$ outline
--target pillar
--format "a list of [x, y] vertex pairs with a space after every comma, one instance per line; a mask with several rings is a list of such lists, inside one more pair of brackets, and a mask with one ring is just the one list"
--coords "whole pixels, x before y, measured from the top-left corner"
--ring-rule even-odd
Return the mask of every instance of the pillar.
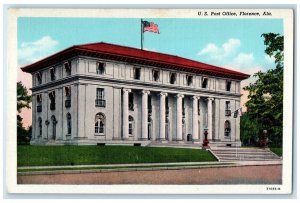
[[212, 140], [212, 104], [213, 98], [208, 98], [208, 139], [211, 140]]
[[192, 137], [193, 141], [195, 141], [199, 140], [198, 129], [198, 99], [200, 99], [199, 97], [195, 96], [193, 96], [193, 108], [192, 106], [193, 110], [192, 119], [193, 119], [192, 124]]
[[182, 98], [185, 96], [181, 94], [179, 94], [175, 97], [177, 97], [177, 134], [176, 138], [178, 138], [175, 140], [181, 141], [182, 139]]
[[159, 139], [161, 140], [165, 140], [166, 139], [165, 134], [165, 118], [166, 120], [165, 111], [166, 111], [165, 106], [165, 101], [167, 94], [168, 93], [162, 92], [160, 94], [160, 135]]
[[142, 134], [141, 136], [142, 140], [147, 140], [148, 138], [148, 95], [150, 92], [146, 90], [143, 90], [142, 93]]
[[123, 89], [123, 139], [127, 140], [129, 136], [128, 133], [128, 126], [129, 128], [128, 119], [129, 114], [128, 105], [128, 96], [130, 91], [131, 93], [131, 90], [129, 89]]

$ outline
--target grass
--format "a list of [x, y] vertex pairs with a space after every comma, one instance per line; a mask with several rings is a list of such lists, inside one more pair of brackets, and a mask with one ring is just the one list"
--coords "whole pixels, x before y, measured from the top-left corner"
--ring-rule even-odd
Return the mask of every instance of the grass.
[[55, 166], [78, 165], [105, 164], [120, 164], [143, 163], [161, 163], [184, 162], [198, 162], [217, 161], [211, 153], [205, 150], [195, 149], [169, 148], [151, 147], [116, 146], [18, 146], [17, 151], [17, 157], [18, 166]]
[[271, 146], [270, 150], [276, 154], [281, 157], [282, 155], [282, 148], [272, 148]]

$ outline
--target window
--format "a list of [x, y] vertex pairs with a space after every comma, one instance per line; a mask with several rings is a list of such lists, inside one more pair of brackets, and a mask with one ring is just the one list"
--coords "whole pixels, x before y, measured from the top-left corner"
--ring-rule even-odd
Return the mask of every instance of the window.
[[103, 75], [105, 71], [105, 63], [99, 62], [97, 62], [97, 66], [96, 69], [97, 67], [96, 72], [98, 74]]
[[153, 80], [157, 82], [158, 80], [159, 82], [159, 74], [160, 74], [159, 70], [153, 70]]
[[200, 99], [198, 99], [198, 105], [197, 103], [198, 109], [198, 115], [200, 115], [200, 111], [201, 113], [200, 108]]
[[99, 134], [102, 135], [100, 134], [104, 135], [105, 133], [105, 115], [101, 113], [97, 113], [95, 117], [95, 134]]
[[55, 110], [55, 91], [53, 91], [49, 93], [50, 103], [50, 110]]
[[67, 134], [70, 135], [71, 135], [72, 124], [71, 121], [71, 114], [69, 113], [68, 112], [66, 116], [67, 120]]
[[208, 78], [203, 78], [202, 81], [202, 88], [207, 88], [208, 80]]
[[134, 111], [134, 96], [132, 92], [130, 92], [129, 95], [129, 101], [128, 106], [129, 104], [129, 110]]
[[168, 97], [166, 97], [165, 100], [165, 108], [167, 116], [168, 116], [169, 112], [169, 106]]
[[225, 116], [231, 116], [230, 103], [230, 101], [226, 101], [225, 108]]
[[140, 80], [141, 68], [135, 68], [134, 71], [134, 79], [139, 80]]
[[230, 91], [231, 89], [231, 81], [226, 81], [226, 91]]
[[230, 125], [230, 121], [226, 120], [224, 126], [224, 131], [225, 137], [228, 137], [226, 138], [230, 137], [231, 127]]
[[72, 87], [68, 86], [66, 87], [65, 88], [65, 94], [66, 98], [65, 103], [65, 107], [69, 108], [70, 106], [71, 108], [71, 88]]
[[185, 100], [186, 99], [182, 98], [182, 114], [184, 117], [185, 113]]
[[66, 70], [66, 75], [69, 76], [71, 75], [71, 62], [70, 61], [66, 61], [64, 64], [65, 72]]
[[36, 75], [38, 83], [38, 84], [42, 84], [42, 75], [39, 71]]
[[56, 79], [55, 76], [55, 68], [50, 68], [50, 77], [51, 81], [55, 80]]
[[42, 120], [40, 116], [38, 119], [39, 135], [40, 136], [42, 136]]
[[170, 76], [170, 84], [175, 84], [176, 80], [176, 73], [171, 73]]
[[133, 131], [134, 125], [133, 127], [134, 121], [134, 120], [132, 116], [129, 116], [128, 120], [129, 119], [128, 134], [132, 136], [133, 135]]
[[95, 103], [96, 107], [105, 107], [106, 105], [106, 103], [104, 95], [104, 88], [97, 88], [96, 91], [96, 99]]
[[42, 112], [42, 96], [43, 95], [39, 94], [37, 96], [37, 112]]
[[189, 75], [186, 76], [187, 84], [189, 86], [191, 86], [193, 82], [193, 76]]
[[150, 113], [151, 115], [152, 111], [152, 102], [151, 95], [148, 95], [148, 103], [147, 101], [148, 105], [148, 113]]

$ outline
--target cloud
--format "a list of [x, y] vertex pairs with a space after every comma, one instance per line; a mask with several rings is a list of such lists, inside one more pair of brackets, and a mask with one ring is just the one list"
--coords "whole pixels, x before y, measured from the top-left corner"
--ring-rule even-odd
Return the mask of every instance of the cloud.
[[240, 47], [241, 43], [239, 39], [234, 38], [230, 38], [229, 40], [224, 43], [220, 46], [215, 45], [217, 44], [211, 43], [207, 44], [206, 47], [199, 51], [197, 55], [206, 56], [207, 56], [212, 59], [215, 60], [221, 61], [228, 57], [233, 55], [237, 50]]
[[58, 41], [53, 39], [49, 36], [45, 36], [36, 41], [30, 42], [23, 42], [19, 48], [18, 51], [18, 63], [21, 64], [26, 64], [34, 62], [43, 58], [51, 54], [56, 50], [57, 46], [59, 43]]
[[272, 54], [271, 58], [269, 55], [265, 55], [265, 60], [270, 64], [274, 64], [275, 60], [275, 58]]
[[215, 44], [211, 43], [208, 43], [210, 44], [206, 44], [208, 45], [198, 53], [198, 55], [213, 54], [218, 53], [220, 51], [220, 47], [219, 49]]

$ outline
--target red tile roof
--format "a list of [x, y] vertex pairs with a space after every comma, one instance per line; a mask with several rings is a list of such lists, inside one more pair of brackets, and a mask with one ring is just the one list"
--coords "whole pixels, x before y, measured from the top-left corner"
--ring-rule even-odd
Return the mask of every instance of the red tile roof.
[[249, 75], [240, 72], [234, 71], [216, 66], [207, 64], [177, 56], [161, 53], [134, 48], [100, 42], [101, 43], [96, 43], [79, 45], [73, 46], [30, 65], [26, 66], [22, 68], [23, 71], [31, 73], [47, 66], [59, 61], [60, 60], [66, 60], [68, 57], [76, 55], [91, 55], [105, 58], [114, 60], [118, 60], [128, 62], [136, 63], [144, 65], [150, 65], [172, 69], [200, 73], [225, 77], [233, 78], [241, 80], [249, 77]]

